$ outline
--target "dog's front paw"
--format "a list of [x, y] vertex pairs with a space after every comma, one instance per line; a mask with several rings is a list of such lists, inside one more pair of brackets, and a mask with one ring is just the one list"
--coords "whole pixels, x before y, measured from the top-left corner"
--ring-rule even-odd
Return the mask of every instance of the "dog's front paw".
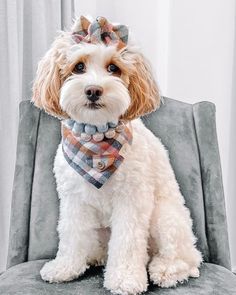
[[153, 283], [165, 288], [174, 287], [176, 286], [179, 281], [181, 283], [188, 279], [188, 277], [198, 277], [199, 275], [199, 271], [197, 267], [194, 267], [190, 268], [188, 264], [184, 261], [180, 259], [171, 260], [165, 259], [158, 257], [154, 257], [149, 266], [149, 270], [150, 278]]
[[131, 268], [128, 265], [127, 268], [122, 267], [120, 270], [114, 269], [107, 270], [105, 274], [104, 287], [109, 290], [114, 294], [130, 295], [141, 294], [141, 293], [146, 291], [147, 289], [147, 275], [146, 268], [144, 267], [140, 269], [136, 268], [137, 269]]
[[88, 267], [85, 261], [81, 262], [71, 261], [71, 259], [63, 258], [57, 258], [53, 260], [46, 263], [43, 267], [40, 272], [40, 274], [43, 280], [52, 283], [58, 283], [72, 280], [79, 277], [82, 273], [83, 274]]

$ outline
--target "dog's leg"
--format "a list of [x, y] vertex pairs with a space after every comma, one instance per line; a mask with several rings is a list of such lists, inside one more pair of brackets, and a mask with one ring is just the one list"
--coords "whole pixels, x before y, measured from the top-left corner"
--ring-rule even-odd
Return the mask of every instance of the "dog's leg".
[[58, 227], [59, 239], [59, 248], [55, 259], [45, 264], [40, 273], [43, 280], [51, 282], [61, 282], [73, 280], [83, 274], [88, 267], [90, 257], [99, 252], [99, 246], [98, 235], [96, 229], [98, 226], [95, 213], [93, 208], [85, 204], [81, 204], [77, 196], [64, 196], [61, 198], [60, 209], [60, 215]]
[[193, 235], [191, 228], [191, 221], [188, 210], [182, 204], [173, 204], [172, 200], [161, 199], [156, 202], [152, 218], [150, 230], [151, 236], [155, 241], [157, 253], [153, 256], [149, 266], [150, 279], [156, 284], [162, 287], [170, 287], [174, 286], [178, 283], [188, 279], [189, 276], [195, 277], [199, 276], [198, 268], [201, 262], [201, 255], [195, 247], [195, 238]]
[[142, 190], [142, 185], [133, 192], [128, 185], [127, 187], [127, 191], [123, 191], [120, 195], [114, 197], [113, 210], [111, 220], [111, 236], [108, 247], [108, 260], [105, 273], [104, 287], [117, 294], [139, 294], [147, 289], [147, 274], [146, 267], [148, 260], [147, 247], [147, 243], [149, 231], [149, 225], [153, 204], [153, 195], [147, 188]]
[[156, 199], [151, 221], [150, 230], [151, 237], [154, 241], [156, 245], [156, 252], [149, 265], [150, 280], [162, 287], [171, 287], [182, 281], [187, 280], [189, 276], [195, 277], [199, 276], [198, 268], [202, 260], [200, 252], [196, 249], [195, 245], [196, 239], [192, 231], [192, 222], [189, 211], [184, 205], [184, 200], [181, 194], [172, 169], [166, 156], [161, 159], [158, 164], [157, 174]]

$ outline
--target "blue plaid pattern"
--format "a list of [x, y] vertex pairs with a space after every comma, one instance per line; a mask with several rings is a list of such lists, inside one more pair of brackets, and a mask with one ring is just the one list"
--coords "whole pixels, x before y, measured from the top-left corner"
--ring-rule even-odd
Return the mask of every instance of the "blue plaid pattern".
[[63, 122], [62, 125], [62, 148], [64, 156], [69, 165], [77, 172], [87, 181], [93, 185], [97, 188], [101, 188], [104, 184], [113, 174], [123, 161], [124, 157], [120, 153], [122, 147], [126, 144], [132, 144], [132, 134], [130, 129], [125, 124], [125, 128], [121, 132], [117, 132], [114, 138], [109, 139], [105, 138], [103, 141], [99, 142], [92, 140], [88, 142], [83, 140], [79, 137], [77, 137], [73, 134], [72, 130], [67, 127]]

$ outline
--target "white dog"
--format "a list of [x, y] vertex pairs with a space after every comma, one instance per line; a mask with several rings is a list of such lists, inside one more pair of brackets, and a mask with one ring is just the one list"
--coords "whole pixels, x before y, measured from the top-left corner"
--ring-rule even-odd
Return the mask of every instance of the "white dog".
[[[45, 264], [41, 271], [42, 279], [51, 283], [69, 281], [79, 277], [91, 265], [105, 265], [104, 287], [116, 294], [137, 294], [147, 290], [147, 267], [152, 282], [162, 287], [170, 287], [191, 277], [199, 277], [199, 268], [202, 258], [195, 245], [196, 239], [192, 231], [192, 221], [169, 161], [168, 153], [160, 141], [143, 124], [139, 117], [156, 109], [160, 103], [160, 97], [149, 66], [141, 53], [128, 43], [127, 27], [110, 25], [104, 17], [92, 22], [82, 17], [75, 22], [72, 32], [62, 32], [45, 56], [40, 62], [33, 90], [33, 103], [49, 113], [62, 119], [62, 142], [58, 148], [54, 165], [54, 170], [60, 202], [60, 215], [58, 227], [59, 239], [59, 248], [55, 259]], [[101, 148], [107, 144], [115, 148], [102, 153]], [[94, 146], [99, 152], [91, 151]]]

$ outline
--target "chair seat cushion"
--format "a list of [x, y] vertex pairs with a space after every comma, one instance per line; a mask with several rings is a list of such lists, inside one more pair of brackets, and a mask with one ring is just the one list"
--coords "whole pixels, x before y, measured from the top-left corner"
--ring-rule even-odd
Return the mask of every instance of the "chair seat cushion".
[[[81, 278], [71, 282], [58, 284], [50, 284], [42, 281], [39, 272], [46, 260], [37, 260], [23, 263], [10, 268], [0, 276], [0, 295], [45, 295], [43, 294], [52, 295], [59, 294], [68, 295], [90, 295], [94, 294], [98, 295], [111, 293], [103, 288], [103, 272], [101, 267], [92, 268], [85, 273]], [[156, 286], [150, 285], [147, 294], [189, 295], [190, 294], [203, 295], [210, 294], [218, 295], [236, 294], [236, 276], [224, 267], [208, 263], [204, 263], [201, 268], [201, 274], [199, 278], [195, 279], [192, 278], [187, 282], [178, 285], [176, 288], [162, 289]]]

